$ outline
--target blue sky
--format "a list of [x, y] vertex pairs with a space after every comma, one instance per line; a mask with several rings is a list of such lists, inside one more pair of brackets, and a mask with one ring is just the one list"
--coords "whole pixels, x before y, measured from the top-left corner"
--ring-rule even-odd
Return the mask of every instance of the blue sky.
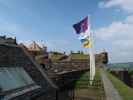
[[[92, 28], [94, 32], [95, 46], [96, 52], [100, 52], [104, 49], [108, 51], [109, 52], [110, 62], [120, 62], [133, 61], [133, 55], [131, 51], [133, 50], [132, 45], [133, 35], [129, 32], [133, 32], [132, 31], [131, 27], [133, 26], [130, 22], [132, 22], [133, 17], [133, 8], [131, 4], [133, 4], [132, 0], [0, 0], [0, 31], [1, 35], [16, 36], [19, 43], [20, 42], [28, 43], [33, 40], [34, 40], [40, 43], [41, 42], [48, 46], [48, 50], [66, 51], [68, 52], [71, 50], [75, 51], [82, 50], [86, 52], [88, 51], [84, 49], [83, 49], [81, 44], [76, 35], [72, 27], [73, 23], [74, 24], [83, 18], [88, 15], [90, 15], [90, 19]], [[128, 47], [130, 48], [126, 49], [124, 49]]]

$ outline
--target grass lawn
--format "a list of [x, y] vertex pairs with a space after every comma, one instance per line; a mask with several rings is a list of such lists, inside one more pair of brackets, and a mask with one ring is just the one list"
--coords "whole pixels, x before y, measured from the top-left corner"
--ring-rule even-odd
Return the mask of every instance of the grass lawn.
[[[76, 81], [75, 88], [81, 88], [90, 86], [89, 82], [89, 78], [90, 74], [89, 71], [85, 73], [80, 77], [80, 79]], [[97, 81], [101, 81], [100, 72], [99, 70], [96, 70], [96, 74], [94, 80]], [[93, 82], [94, 85], [96, 82]]]
[[82, 87], [87, 87], [89, 82], [89, 72], [84, 73], [82, 76], [81, 76], [79, 80], [77, 80], [75, 84], [75, 88], [82, 88], [80, 87], [84, 88]]
[[58, 60], [64, 56], [65, 55], [61, 54], [52, 54], [51, 59], [54, 63], [54, 61], [60, 61]]
[[124, 84], [123, 82], [118, 79], [110, 73], [107, 73], [107, 74], [109, 78], [112, 82], [114, 86], [118, 91], [119, 93], [123, 98], [123, 100], [133, 100], [133, 89]]
[[94, 81], [95, 80], [93, 83], [93, 85], [90, 85], [89, 82], [89, 72], [84, 73], [80, 78], [80, 79], [76, 81], [75, 88], [75, 96], [78, 98], [85, 98], [89, 100], [89, 99], [92, 100], [102, 100], [100, 99], [104, 100], [105, 96], [104, 98], [104, 92], [102, 87], [100, 74], [99, 70], [96, 70], [96, 73]]
[[84, 54], [71, 54], [71, 59], [89, 59], [89, 56]]

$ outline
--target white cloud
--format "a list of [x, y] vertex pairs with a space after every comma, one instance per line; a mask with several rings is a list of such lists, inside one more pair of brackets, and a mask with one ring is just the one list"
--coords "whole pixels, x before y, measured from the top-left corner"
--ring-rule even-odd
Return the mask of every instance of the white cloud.
[[99, 28], [101, 29], [97, 29], [96, 32], [97, 35], [96, 36], [102, 40], [105, 40], [112, 39], [110, 40], [115, 39], [126, 39], [124, 38], [129, 39], [133, 39], [133, 33], [132, 35], [133, 29], [133, 16], [129, 16], [125, 19], [127, 20], [122, 21], [112, 22], [112, 24], [108, 25], [110, 26]]
[[118, 62], [129, 61], [133, 61], [133, 52], [132, 54], [133, 48], [133, 16], [131, 15], [132, 16], [127, 16], [127, 18], [123, 21], [111, 22], [113, 23], [108, 26], [104, 27], [103, 27], [96, 30], [95, 29], [96, 37], [96, 38], [102, 40], [100, 41], [105, 42], [107, 43], [112, 47], [110, 51], [109, 50], [110, 54], [110, 58], [112, 62]]
[[112, 62], [120, 62], [133, 61], [133, 52], [132, 54], [133, 48], [133, 17], [133, 0], [107, 0], [99, 3], [99, 7], [102, 8], [116, 8], [117, 10], [121, 10], [127, 13], [126, 19], [121, 21], [115, 21], [113, 22], [109, 25], [105, 27], [100, 28], [95, 31], [97, 39], [99, 39], [103, 42], [104, 42], [108, 43], [110, 47], [111, 47], [109, 51], [110, 55], [110, 58]]
[[105, 8], [118, 7], [124, 11], [125, 11], [129, 13], [133, 13], [133, 0], [108, 0], [104, 2], [103, 1], [99, 3], [99, 7], [101, 8]]
[[128, 16], [125, 21], [126, 22], [129, 24], [133, 24], [133, 14], [132, 16]]

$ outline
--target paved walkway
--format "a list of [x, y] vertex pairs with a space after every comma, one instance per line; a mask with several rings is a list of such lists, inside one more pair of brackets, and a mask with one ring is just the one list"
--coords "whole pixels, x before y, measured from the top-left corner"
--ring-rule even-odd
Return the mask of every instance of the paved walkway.
[[101, 75], [104, 86], [105, 94], [106, 96], [106, 100], [123, 100], [117, 91], [114, 87], [110, 80], [108, 79], [106, 74], [104, 70], [102, 68], [101, 70]]

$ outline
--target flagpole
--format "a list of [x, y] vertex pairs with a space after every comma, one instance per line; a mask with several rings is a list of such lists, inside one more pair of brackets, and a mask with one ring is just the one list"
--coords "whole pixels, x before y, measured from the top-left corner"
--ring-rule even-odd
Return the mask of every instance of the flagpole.
[[[88, 33], [90, 37], [89, 38], [89, 42], [91, 43], [91, 47], [89, 49], [89, 59], [90, 71], [89, 75], [90, 79], [89, 78], [90, 82], [90, 85], [92, 85], [92, 47], [91, 34], [90, 27], [92, 26], [89, 26], [90, 24], [89, 25], [90, 21], [89, 19], [88, 21], [88, 29], [89, 27]], [[88, 17], [90, 19], [89, 14]]]
[[[95, 73], [95, 57], [93, 49], [93, 41], [92, 32], [90, 30], [90, 34], [89, 32], [90, 36], [89, 40], [91, 44], [91, 48], [89, 49], [90, 63], [90, 85], [92, 85], [94, 79]], [[91, 23], [89, 21], [88, 19], [88, 23]], [[89, 16], [88, 17], [89, 19]], [[88, 25], [88, 27], [89, 27], [89, 26]]]
[[[91, 48], [89, 50], [89, 54], [90, 62], [89, 60], [90, 64], [90, 85], [92, 85], [93, 77], [92, 64], [92, 45], [91, 43]], [[90, 34], [90, 40], [88, 41], [92, 42], [91, 37], [91, 32]]]
[[95, 61], [94, 56], [93, 52], [94, 54], [93, 49], [93, 40], [92, 35], [90, 29], [90, 24], [88, 23], [90, 23], [88, 19], [89, 18], [89, 14], [88, 16], [84, 18], [84, 19], [77, 23], [73, 25], [73, 27], [75, 30], [78, 35], [79, 33], [79, 39], [82, 40], [84, 48], [89, 48], [89, 52], [90, 62], [89, 60], [90, 64], [90, 83], [92, 86], [92, 81], [94, 80], [95, 72]]
[[91, 36], [93, 45], [92, 46], [92, 52], [93, 64], [92, 63], [93, 67], [93, 80], [95, 76], [96, 64], [95, 59], [95, 55], [94, 42], [94, 33], [92, 29], [92, 33], [93, 33]]

